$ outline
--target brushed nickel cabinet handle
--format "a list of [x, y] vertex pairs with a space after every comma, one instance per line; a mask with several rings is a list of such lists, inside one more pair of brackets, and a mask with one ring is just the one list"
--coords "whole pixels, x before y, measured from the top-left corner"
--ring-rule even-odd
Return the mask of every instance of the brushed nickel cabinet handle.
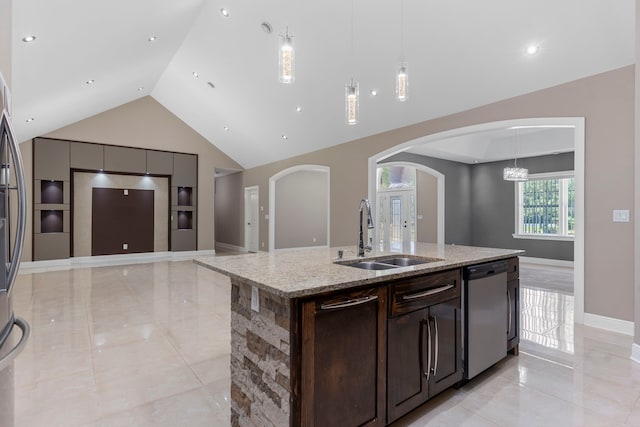
[[507, 289], [508, 309], [508, 326], [507, 335], [510, 335], [511, 331], [512, 315], [512, 305], [510, 295], [510, 291], [511, 290]]
[[403, 301], [408, 301], [425, 297], [440, 293], [454, 288], [455, 284], [450, 284], [437, 288], [421, 292], [408, 295], [405, 295], [402, 297]]
[[434, 327], [435, 333], [435, 349], [434, 362], [433, 373], [434, 377], [437, 376], [438, 361], [439, 349], [439, 339], [438, 328], [438, 324], [436, 316], [433, 316]]
[[362, 304], [373, 301], [378, 299], [378, 295], [373, 295], [352, 299], [348, 299], [344, 301], [333, 303], [322, 304], [321, 307], [322, 310], [326, 310], [337, 309], [354, 306]]
[[426, 321], [422, 321], [426, 323], [427, 329], [427, 368], [425, 374], [427, 380], [428, 382], [430, 378], [431, 368], [432, 347], [431, 342], [431, 332], [430, 323], [428, 319]]

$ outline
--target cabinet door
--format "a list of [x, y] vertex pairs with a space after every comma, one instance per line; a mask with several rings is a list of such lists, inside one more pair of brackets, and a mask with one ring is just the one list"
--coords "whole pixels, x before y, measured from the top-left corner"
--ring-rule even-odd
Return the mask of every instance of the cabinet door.
[[519, 343], [519, 315], [520, 311], [519, 304], [519, 279], [507, 281], [508, 314], [507, 345], [507, 350], [512, 351]]
[[429, 378], [429, 398], [454, 385], [462, 379], [461, 317], [461, 309], [460, 298], [433, 305], [429, 309], [429, 318], [430, 334], [432, 338], [431, 360]]
[[387, 422], [392, 422], [413, 409], [428, 399], [427, 366], [427, 350], [428, 342], [427, 327], [428, 309], [426, 308], [388, 319], [388, 373]]
[[302, 306], [302, 329], [301, 380], [302, 386], [301, 418], [303, 426], [381, 426], [385, 424], [385, 407], [386, 388], [384, 359], [386, 340], [386, 293], [384, 288], [350, 292], [327, 299], [305, 302]]

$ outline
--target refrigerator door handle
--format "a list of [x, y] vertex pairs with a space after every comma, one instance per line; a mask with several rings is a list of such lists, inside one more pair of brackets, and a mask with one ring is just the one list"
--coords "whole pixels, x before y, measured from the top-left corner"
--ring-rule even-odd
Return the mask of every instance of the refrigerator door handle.
[[7, 282], [8, 286], [7, 293], [10, 293], [15, 280], [22, 255], [27, 218], [27, 208], [26, 204], [27, 198], [23, 164], [17, 141], [15, 139], [15, 134], [11, 123], [7, 116], [6, 111], [3, 111], [1, 121], [2, 133], [6, 135], [9, 150], [14, 163], [15, 171], [18, 207], [17, 218], [17, 226], [14, 246], [10, 264], [7, 273]]
[[27, 342], [30, 332], [30, 326], [23, 318], [15, 317], [13, 324], [19, 327], [22, 331], [22, 336], [20, 340], [13, 349], [8, 352], [0, 361], [0, 371], [1, 371], [8, 367], [13, 361], [23, 350]]

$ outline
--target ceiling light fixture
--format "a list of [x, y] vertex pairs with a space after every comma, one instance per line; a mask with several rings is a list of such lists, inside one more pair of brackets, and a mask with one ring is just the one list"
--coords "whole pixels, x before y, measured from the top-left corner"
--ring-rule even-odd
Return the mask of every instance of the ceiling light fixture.
[[302, 113], [302, 107], [298, 106], [296, 108], [296, 112], [300, 113], [301, 111]]
[[261, 27], [264, 32], [268, 34], [271, 34], [272, 32], [272, 28], [271, 24], [265, 21], [261, 23]]
[[215, 86], [212, 82], [208, 81], [210, 82], [207, 82], [207, 84], [210, 88], [214, 89], [215, 87]]
[[195, 72], [192, 72], [193, 77], [198, 78], [199, 76], [199, 74], [198, 73], [194, 71]]
[[230, 129], [228, 128], [230, 127], [224, 126], [224, 130], [227, 132], [229, 132]]
[[[352, 78], [345, 86], [345, 122], [349, 125], [355, 125], [358, 123], [359, 111], [359, 83]], [[353, 63], [355, 63], [354, 44], [354, 0], [352, 0], [351, 17], [351, 58]], [[352, 69], [354, 66], [352, 63]]]
[[534, 44], [527, 46], [525, 52], [529, 55], [534, 55], [539, 52], [539, 46]]
[[27, 121], [25, 122], [29, 123], [34, 121], [35, 119], [33, 118], [29, 118], [25, 120]]
[[279, 51], [279, 80], [283, 83], [294, 83], [295, 61], [295, 55], [293, 41], [293, 36], [289, 35], [287, 26], [285, 34], [280, 36]]
[[224, 8], [222, 8], [221, 10], [220, 8], [220, 13], [223, 17], [227, 18], [230, 15], [228, 10]]
[[87, 80], [86, 83], [86, 84], [90, 85], [96, 82], [95, 81], [94, 79], [89, 79], [91, 80]]
[[137, 90], [139, 91], [143, 91], [144, 89], [144, 87], [140, 86], [142, 87], [138, 87]]
[[370, 91], [370, 94], [375, 97], [375, 96], [379, 95], [378, 94], [377, 90], [374, 89]]
[[407, 65], [404, 58], [404, 0], [401, 0], [401, 11], [400, 34], [400, 49], [401, 53], [400, 58], [400, 62], [396, 76], [396, 99], [402, 102], [407, 100], [408, 96], [408, 80]]
[[30, 35], [22, 38], [22, 41], [26, 43], [28, 43], [32, 42], [36, 40], [36, 37], [32, 35]]
[[517, 182], [528, 181], [528, 169], [517, 166], [517, 161], [518, 143], [519, 145], [518, 136], [518, 132], [516, 129], [515, 140], [515, 148], [514, 167], [505, 167], [503, 171], [503, 179], [506, 181], [512, 181]]
[[150, 36], [148, 39], [149, 42], [152, 42], [156, 40], [158, 38], [155, 36]]
[[288, 139], [287, 135], [283, 134], [281, 137], [283, 138], [281, 139], [287, 140]]

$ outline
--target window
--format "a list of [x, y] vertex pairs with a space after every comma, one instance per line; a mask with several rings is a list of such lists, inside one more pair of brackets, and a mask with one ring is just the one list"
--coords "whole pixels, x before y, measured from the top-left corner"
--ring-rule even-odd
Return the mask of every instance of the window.
[[515, 238], [523, 238], [569, 240], [573, 239], [575, 232], [575, 187], [573, 171], [530, 175], [529, 181], [516, 183], [516, 216], [517, 220]]

